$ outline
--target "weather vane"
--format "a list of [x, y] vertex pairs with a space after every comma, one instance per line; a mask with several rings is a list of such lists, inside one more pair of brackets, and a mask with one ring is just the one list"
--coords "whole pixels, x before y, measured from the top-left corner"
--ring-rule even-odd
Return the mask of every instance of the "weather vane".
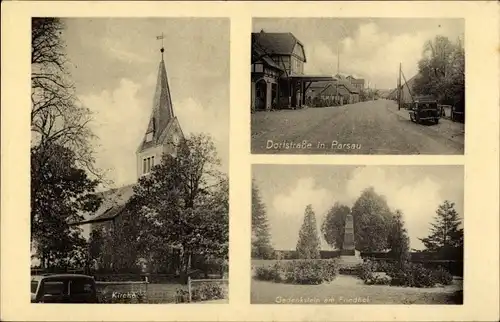
[[157, 36], [156, 39], [159, 40], [161, 39], [162, 43], [162, 46], [160, 52], [161, 50], [162, 55], [162, 59], [163, 59], [164, 47], [163, 41], [164, 37], [163, 31], [161, 35], [162, 36]]

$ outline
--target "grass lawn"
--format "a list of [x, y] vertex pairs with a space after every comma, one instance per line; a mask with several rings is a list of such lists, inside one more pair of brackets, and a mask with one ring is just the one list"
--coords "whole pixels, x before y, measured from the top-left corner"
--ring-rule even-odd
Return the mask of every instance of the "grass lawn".
[[377, 285], [364, 285], [362, 281], [355, 277], [350, 276], [340, 275], [332, 283], [317, 285], [297, 285], [276, 283], [264, 281], [252, 280], [251, 289], [251, 303], [254, 304], [460, 304], [461, 300], [458, 297], [458, 292], [462, 290], [462, 281], [454, 281], [454, 284], [446, 287], [426, 288], [411, 288]]
[[[365, 285], [362, 280], [354, 276], [339, 275], [333, 282], [319, 285], [297, 285], [257, 280], [253, 278], [251, 284], [251, 304], [258, 304], [458, 304], [462, 304], [461, 292], [463, 288], [463, 280], [454, 280], [452, 285], [443, 287], [425, 288], [417, 288], [377, 285]], [[252, 271], [257, 267], [271, 265], [276, 261], [270, 260], [252, 260]]]

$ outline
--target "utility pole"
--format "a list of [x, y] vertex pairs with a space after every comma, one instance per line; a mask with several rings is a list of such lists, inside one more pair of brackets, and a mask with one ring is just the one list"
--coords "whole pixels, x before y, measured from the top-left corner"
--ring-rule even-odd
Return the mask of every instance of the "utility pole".
[[399, 66], [398, 84], [397, 92], [398, 96], [398, 110], [402, 109], [401, 108], [401, 95], [402, 97], [401, 88], [401, 62]]
[[336, 84], [336, 94], [338, 103], [340, 106], [340, 101], [339, 97], [340, 97], [338, 90], [339, 76], [340, 78], [339, 70], [340, 62], [339, 45], [339, 41], [337, 41], [337, 74], [336, 79], [337, 77]]

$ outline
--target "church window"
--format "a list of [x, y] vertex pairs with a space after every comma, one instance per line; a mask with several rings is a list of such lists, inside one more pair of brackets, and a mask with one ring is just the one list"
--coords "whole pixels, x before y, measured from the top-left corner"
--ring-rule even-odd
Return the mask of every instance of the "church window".
[[146, 136], [146, 142], [148, 142], [152, 141], [153, 136], [153, 132], [149, 132], [151, 133], [147, 133]]
[[154, 156], [152, 156], [143, 159], [143, 174], [146, 174], [150, 172], [153, 167], [155, 163], [154, 162]]

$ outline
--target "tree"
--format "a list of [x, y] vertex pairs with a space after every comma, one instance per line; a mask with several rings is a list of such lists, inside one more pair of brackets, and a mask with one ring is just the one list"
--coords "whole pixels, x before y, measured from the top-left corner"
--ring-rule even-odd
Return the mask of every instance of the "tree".
[[31, 97], [32, 104], [31, 109], [31, 120], [32, 148], [37, 150], [37, 155], [42, 161], [47, 158], [51, 148], [54, 144], [65, 147], [74, 152], [77, 166], [85, 169], [102, 180], [101, 172], [94, 166], [93, 150], [90, 145], [91, 141], [96, 138], [90, 129], [89, 124], [92, 119], [90, 110], [79, 103], [76, 97], [74, 85], [70, 82], [69, 63], [66, 57], [65, 44], [62, 37], [65, 27], [63, 21], [58, 18], [32, 18], [31, 85], [32, 90]]
[[387, 250], [387, 238], [389, 231], [390, 224], [392, 220], [392, 214], [384, 196], [377, 194], [372, 186], [363, 191], [361, 195], [355, 202], [351, 210], [353, 216], [355, 237], [355, 244], [357, 249], [363, 252], [375, 252]]
[[[31, 240], [45, 266], [66, 266], [76, 260], [81, 262], [85, 256], [85, 246], [77, 228], [68, 226], [69, 221], [82, 219], [81, 214], [95, 210], [99, 202], [97, 196], [91, 196], [102, 177], [94, 165], [93, 152], [89, 143], [94, 137], [88, 126], [91, 119], [90, 111], [79, 104], [75, 95], [75, 89], [69, 80], [68, 63], [64, 50], [65, 45], [62, 39], [64, 23], [58, 18], [32, 18], [31, 79], [31, 135]], [[97, 180], [90, 179], [86, 172], [97, 178]]]
[[393, 218], [390, 229], [388, 237], [388, 247], [390, 250], [389, 252], [392, 258], [396, 259], [398, 263], [402, 265], [407, 262], [410, 258], [409, 247], [410, 242], [403, 218], [402, 212], [399, 210], [397, 210]]
[[261, 198], [259, 190], [254, 180], [252, 180], [252, 258], [272, 259], [274, 251], [271, 242], [271, 236], [269, 230], [269, 225], [266, 210]]
[[422, 238], [420, 239], [426, 248], [426, 251], [438, 253], [441, 258], [462, 260], [463, 252], [464, 235], [463, 228], [460, 227], [462, 223], [458, 213], [454, 208], [454, 203], [446, 200], [437, 208], [436, 213], [437, 215], [434, 220], [434, 223], [431, 223], [430, 233], [428, 237]]
[[333, 207], [329, 211], [326, 216], [321, 226], [321, 230], [326, 242], [331, 246], [337, 249], [342, 249], [343, 247], [345, 228], [346, 216], [352, 211], [349, 207], [336, 202]]
[[454, 105], [459, 110], [463, 111], [465, 86], [465, 53], [460, 39], [455, 43], [451, 42], [447, 37], [437, 36], [434, 40], [426, 42], [423, 52], [423, 56], [418, 63], [418, 67], [419, 73], [413, 86], [413, 91], [417, 94], [432, 95], [442, 104]]
[[83, 215], [97, 210], [101, 201], [94, 191], [99, 181], [89, 179], [85, 171], [77, 168], [75, 154], [67, 148], [54, 144], [46, 147], [48, 154], [43, 158], [39, 157], [40, 149], [31, 149], [31, 240], [35, 247], [43, 268], [66, 268], [72, 265], [81, 265], [85, 261], [87, 250], [85, 241], [80, 235], [80, 229], [69, 225], [73, 222], [83, 220]]
[[303, 224], [299, 232], [299, 237], [296, 248], [298, 255], [299, 259], [316, 259], [320, 258], [320, 242], [317, 230], [317, 226], [315, 215], [311, 205], [308, 205], [305, 210], [304, 219]]
[[204, 134], [192, 136], [180, 145], [176, 156], [164, 155], [161, 164], [154, 167], [150, 175], [142, 177], [134, 189], [134, 195], [128, 203], [132, 214], [137, 214], [133, 221], [145, 220], [144, 227], [138, 234], [137, 238], [140, 242], [142, 255], [146, 255], [152, 253], [157, 245], [169, 245], [180, 250], [181, 268], [181, 273], [186, 275], [190, 267], [190, 259], [193, 254], [228, 258], [228, 213], [229, 209], [228, 194], [228, 179], [216, 169], [220, 163], [212, 139]]

